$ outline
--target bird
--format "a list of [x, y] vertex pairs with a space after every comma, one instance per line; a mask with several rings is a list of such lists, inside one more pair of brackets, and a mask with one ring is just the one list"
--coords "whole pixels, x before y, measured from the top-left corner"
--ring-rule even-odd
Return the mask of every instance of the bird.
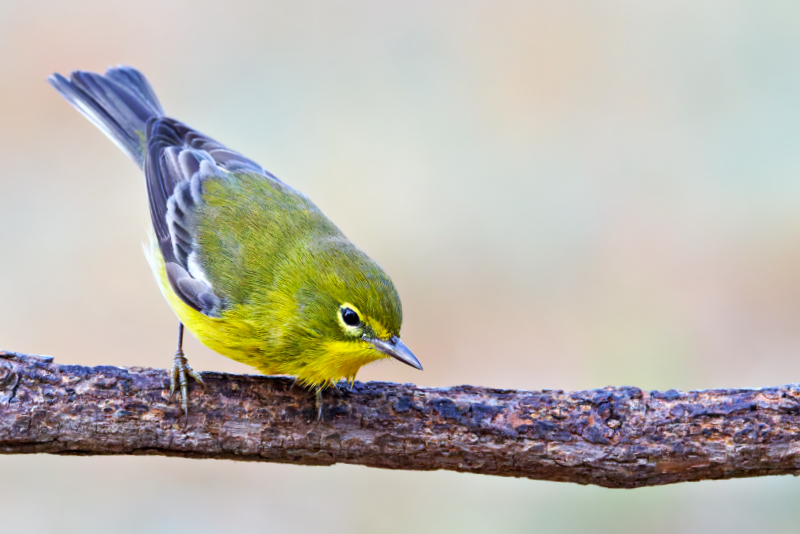
[[149, 80], [132, 66], [110, 66], [104, 74], [77, 70], [66, 77], [56, 73], [47, 79], [58, 92], [143, 169], [152, 224], [149, 243], [144, 249], [160, 290], [178, 318], [178, 339], [170, 376], [170, 400], [179, 387], [181, 407], [188, 423], [189, 379], [203, 386], [202, 376], [190, 366], [183, 349], [184, 326], [205, 345], [220, 354], [250, 366], [267, 375], [286, 375], [315, 392], [319, 419], [322, 415], [321, 391], [345, 379], [352, 385], [361, 366], [390, 357], [422, 371], [422, 364], [401, 339], [402, 305], [393, 281], [377, 263], [345, 237], [343, 233], [307, 196], [285, 183], [252, 160], [179, 121], [166, 116]]

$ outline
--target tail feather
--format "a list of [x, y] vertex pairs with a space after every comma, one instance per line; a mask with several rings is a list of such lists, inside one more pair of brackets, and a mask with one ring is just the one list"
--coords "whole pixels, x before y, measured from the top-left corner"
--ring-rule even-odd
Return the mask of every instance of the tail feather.
[[144, 163], [146, 150], [144, 143], [147, 122], [152, 118], [164, 116], [164, 112], [151, 86], [140, 72], [130, 67], [121, 66], [109, 68], [104, 75], [80, 71], [72, 72], [69, 79], [57, 74], [50, 76], [48, 80], [54, 88], [78, 110], [100, 129], [141, 167]]

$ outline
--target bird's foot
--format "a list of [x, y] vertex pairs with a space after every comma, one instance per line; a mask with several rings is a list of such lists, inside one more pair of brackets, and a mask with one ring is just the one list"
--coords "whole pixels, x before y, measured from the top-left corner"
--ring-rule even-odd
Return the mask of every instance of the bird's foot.
[[191, 378], [204, 387], [205, 385], [199, 373], [190, 366], [182, 350], [178, 349], [175, 354], [173, 362], [170, 384], [170, 395], [169, 400], [171, 401], [176, 389], [176, 386], [180, 386], [181, 405], [185, 414], [188, 424], [188, 379]]

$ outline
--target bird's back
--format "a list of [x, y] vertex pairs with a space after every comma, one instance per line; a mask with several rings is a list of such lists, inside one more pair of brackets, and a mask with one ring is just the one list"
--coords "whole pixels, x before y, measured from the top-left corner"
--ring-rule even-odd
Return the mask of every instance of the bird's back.
[[294, 286], [298, 264], [314, 242], [327, 239], [345, 239], [339, 229], [304, 195], [280, 182], [257, 174], [237, 173], [208, 180], [204, 183], [203, 203], [197, 215], [195, 233], [199, 249], [198, 261], [218, 295], [235, 304], [265, 304], [264, 294], [279, 286]]

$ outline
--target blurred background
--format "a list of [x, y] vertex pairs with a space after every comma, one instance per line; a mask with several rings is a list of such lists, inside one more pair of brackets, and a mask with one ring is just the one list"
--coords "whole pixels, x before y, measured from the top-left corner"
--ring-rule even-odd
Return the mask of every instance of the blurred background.
[[[166, 367], [171, 362], [177, 321], [160, 294], [141, 251], [149, 221], [142, 175], [132, 162], [44, 82], [47, 74], [127, 63], [148, 75], [168, 113], [248, 155], [311, 198], [391, 274], [404, 300], [404, 338], [426, 367], [424, 372], [386, 362], [363, 369], [360, 380], [409, 381], [428, 386], [467, 384], [526, 389], [581, 389], [624, 384], [649, 389], [769, 386], [800, 380], [800, 5], [769, 1], [437, 1], [140, 0], [136, 2], [2, 0], [0, 15], [0, 348], [55, 356], [60, 363]], [[72, 458], [0, 455], [0, 513], [4, 531], [47, 532], [378, 532], [530, 532], [535, 530], [613, 532], [798, 532], [800, 481], [790, 477], [696, 483], [629, 491], [441, 472], [391, 472], [353, 466], [307, 467], [146, 457]], [[190, 340], [187, 352], [194, 368], [242, 373], [251, 371]]]

